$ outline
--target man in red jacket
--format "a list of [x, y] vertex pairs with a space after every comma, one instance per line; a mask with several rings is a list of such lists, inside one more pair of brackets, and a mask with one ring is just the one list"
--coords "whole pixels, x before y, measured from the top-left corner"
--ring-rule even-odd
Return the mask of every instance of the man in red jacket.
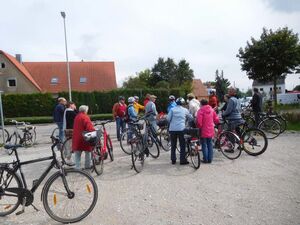
[[87, 114], [88, 110], [88, 106], [82, 104], [79, 108], [79, 112], [75, 118], [74, 123], [73, 129], [72, 148], [73, 151], [75, 156], [75, 167], [78, 169], [82, 168], [81, 167], [81, 154], [84, 150], [85, 154], [85, 169], [87, 169], [91, 168], [91, 152], [93, 148], [93, 147], [84, 141], [82, 133], [85, 131], [90, 132], [95, 130], [95, 129], [88, 115]]
[[112, 110], [113, 115], [114, 119], [116, 122], [116, 126], [117, 138], [119, 142], [121, 134], [125, 128], [126, 126], [125, 118], [127, 109], [127, 105], [125, 103], [125, 97], [121, 96], [119, 96], [119, 102], [115, 103]]

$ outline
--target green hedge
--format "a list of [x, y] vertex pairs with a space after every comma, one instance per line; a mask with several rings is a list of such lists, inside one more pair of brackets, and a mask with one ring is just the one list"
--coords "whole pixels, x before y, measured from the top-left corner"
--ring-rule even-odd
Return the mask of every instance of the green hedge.
[[[176, 96], [186, 96], [187, 93], [183, 90], [179, 89], [118, 89], [107, 92], [72, 92], [72, 99], [78, 107], [83, 104], [89, 106], [89, 114], [102, 114], [111, 113], [112, 109], [114, 103], [118, 101], [118, 97], [121, 95], [127, 99], [128, 97], [136, 95], [140, 97], [140, 103], [144, 104], [143, 103], [145, 95], [149, 93], [156, 95], [158, 98], [156, 102], [158, 111], [166, 111], [167, 106], [168, 102], [168, 96], [172, 94]], [[44, 94], [9, 94], [3, 95], [3, 102], [4, 116], [5, 118], [22, 117], [51, 116], [52, 116], [53, 111], [56, 103], [56, 99], [52, 97], [52, 95], [48, 93]], [[68, 99], [68, 93], [65, 92], [57, 94]]]

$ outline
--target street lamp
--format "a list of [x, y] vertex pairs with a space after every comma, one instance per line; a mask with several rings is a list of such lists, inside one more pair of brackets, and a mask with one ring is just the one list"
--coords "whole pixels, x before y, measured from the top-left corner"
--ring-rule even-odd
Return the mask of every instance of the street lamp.
[[2, 95], [3, 91], [0, 91], [0, 110], [1, 124], [1, 128], [2, 136], [3, 140], [0, 140], [0, 144], [2, 142], [4, 146], [6, 140], [5, 140], [4, 125], [4, 119], [3, 112], [2, 99]]
[[66, 54], [67, 70], [68, 81], [69, 97], [69, 101], [72, 101], [71, 86], [70, 73], [70, 69], [68, 57], [67, 41], [66, 31], [66, 27], [65, 20], [66, 16], [65, 12], [61, 12], [61, 16], [63, 17], [64, 26], [65, 42]]

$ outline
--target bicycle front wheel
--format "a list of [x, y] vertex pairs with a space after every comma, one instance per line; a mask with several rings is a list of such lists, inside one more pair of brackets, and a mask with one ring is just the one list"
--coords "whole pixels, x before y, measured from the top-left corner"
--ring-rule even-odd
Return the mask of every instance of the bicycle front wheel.
[[200, 165], [200, 154], [199, 150], [198, 145], [194, 143], [190, 143], [188, 147], [189, 149], [189, 154], [192, 164], [195, 169], [199, 169]]
[[260, 155], [266, 151], [268, 145], [268, 141], [266, 136], [264, 132], [262, 130], [254, 128], [249, 128], [251, 129], [247, 129], [242, 135], [243, 144], [243, 148], [247, 154], [254, 156]]
[[286, 130], [287, 126], [287, 122], [286, 119], [284, 119], [281, 115], [275, 118], [279, 121], [281, 129], [280, 132], [282, 133]]
[[61, 153], [61, 155], [63, 163], [69, 166], [73, 166], [73, 164], [71, 160], [72, 156], [72, 138], [70, 137], [66, 139], [63, 144], [62, 148], [60, 149]]
[[278, 121], [275, 119], [270, 119], [268, 118], [264, 120], [259, 124], [258, 128], [262, 130], [266, 135], [268, 139], [273, 139], [277, 137], [281, 132], [281, 127], [279, 121]]
[[227, 158], [233, 160], [233, 159], [237, 159], [241, 154], [242, 147], [240, 144], [240, 140], [238, 136], [232, 132], [228, 131], [225, 131], [221, 133], [218, 140], [219, 148], [223, 155]]
[[[59, 222], [64, 223], [74, 223], [79, 221], [89, 215], [95, 206], [98, 198], [98, 189], [94, 179], [87, 173], [83, 171], [74, 169], [66, 169], [63, 176], [61, 172], [57, 172], [49, 178], [45, 185], [43, 189], [42, 196], [43, 204], [46, 211], [51, 218]], [[67, 189], [69, 189], [69, 195]]]
[[[149, 152], [150, 155], [154, 158], [158, 158], [160, 154], [160, 152], [157, 142], [152, 135], [149, 135], [148, 137], [147, 144]], [[147, 136], [142, 136], [145, 137]]]
[[145, 157], [145, 154], [143, 150], [143, 146], [141, 141], [140, 139], [136, 139], [131, 142], [131, 153], [132, 163], [134, 170], [138, 173], [139, 173], [143, 170]]
[[128, 154], [129, 156], [131, 153], [131, 148], [130, 141], [128, 137], [128, 135], [129, 129], [126, 129], [121, 135], [120, 142], [120, 146], [124, 153]]
[[0, 216], [5, 216], [10, 214], [14, 212], [19, 206], [21, 202], [21, 198], [13, 191], [13, 189], [22, 187], [22, 184], [19, 177], [13, 172], [12, 171], [5, 168], [0, 168]]
[[101, 155], [101, 151], [99, 147], [94, 147], [96, 148], [92, 151], [91, 155], [92, 154], [93, 169], [96, 173], [97, 175], [101, 175], [103, 173], [104, 163], [104, 156]]
[[9, 135], [8, 131], [5, 129], [4, 130], [4, 142], [3, 144], [3, 139], [2, 128], [0, 128], [0, 148], [4, 146], [7, 141], [8, 141]]
[[113, 149], [112, 143], [110, 137], [111, 136], [107, 136], [107, 139], [106, 144], [108, 153], [111, 160], [112, 162], [114, 160]]
[[159, 137], [160, 143], [161, 141], [161, 145], [163, 149], [163, 150], [168, 151], [170, 151], [171, 147], [171, 145], [169, 133], [167, 129], [168, 128], [164, 128], [162, 129], [161, 129]]
[[29, 130], [25, 132], [24, 135], [24, 145], [27, 146], [31, 146], [35, 143], [36, 139], [36, 131], [34, 130]]

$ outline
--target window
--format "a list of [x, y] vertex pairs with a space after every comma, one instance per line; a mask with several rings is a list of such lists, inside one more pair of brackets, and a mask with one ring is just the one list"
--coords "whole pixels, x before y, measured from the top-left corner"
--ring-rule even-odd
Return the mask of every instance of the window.
[[57, 84], [58, 82], [58, 78], [57, 77], [53, 77], [51, 80], [51, 84]]
[[80, 83], [86, 83], [87, 82], [87, 78], [85, 77], [80, 77]]
[[5, 63], [1, 63], [1, 68], [5, 68]]
[[16, 87], [17, 86], [16, 83], [16, 78], [11, 78], [7, 80], [7, 83], [8, 87]]

